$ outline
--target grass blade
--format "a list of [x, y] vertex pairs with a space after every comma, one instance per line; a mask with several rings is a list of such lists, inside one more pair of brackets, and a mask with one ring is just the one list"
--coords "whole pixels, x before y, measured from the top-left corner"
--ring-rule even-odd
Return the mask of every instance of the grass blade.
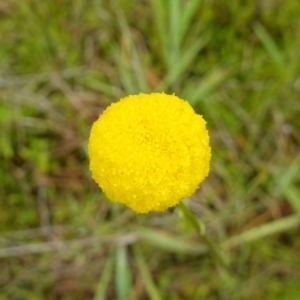
[[127, 247], [125, 246], [119, 246], [116, 251], [116, 285], [117, 299], [120, 300], [126, 300], [132, 288], [132, 282], [129, 264], [128, 262], [127, 251]]
[[190, 65], [193, 61], [199, 54], [200, 50], [207, 44], [210, 38], [209, 36], [202, 36], [202, 38], [197, 41], [189, 48], [185, 51], [184, 52], [183, 56], [173, 65], [164, 79], [159, 86], [158, 89], [163, 91], [167, 89], [176, 82], [176, 83], [180, 82], [181, 77], [187, 70]]
[[198, 87], [196, 87], [192, 90], [190, 89], [185, 97], [189, 101], [191, 105], [195, 106], [209, 94], [209, 93], [226, 79], [228, 75], [228, 71], [226, 71], [223, 69], [218, 69], [213, 71], [204, 78], [200, 83]]
[[300, 194], [299, 189], [298, 189], [294, 186], [290, 186], [290, 187], [286, 189], [284, 193], [289, 203], [294, 209], [295, 211], [300, 213]]
[[300, 225], [300, 214], [294, 214], [294, 215], [279, 219], [263, 225], [259, 226], [230, 238], [226, 241], [221, 244], [222, 248], [226, 249], [238, 246], [257, 240], [264, 238], [268, 236], [280, 233], [284, 231], [289, 230], [296, 227]]
[[169, 36], [167, 32], [167, 27], [166, 23], [167, 17], [167, 13], [166, 15], [167, 10], [165, 6], [165, 1], [157, 0], [152, 0], [152, 6], [154, 17], [154, 21], [157, 27], [157, 32], [161, 46], [162, 51], [162, 55], [164, 59], [167, 66], [169, 65]]
[[190, 242], [186, 240], [184, 240], [177, 236], [172, 236], [166, 233], [155, 231], [157, 230], [145, 229], [144, 228], [139, 230], [139, 233], [142, 238], [150, 243], [167, 251], [182, 253], [193, 254], [203, 254], [207, 252], [206, 246], [202, 245], [198, 245]]
[[100, 279], [96, 288], [95, 294], [93, 300], [105, 300], [106, 298], [106, 292], [110, 281], [112, 277], [113, 267], [114, 257], [115, 256], [111, 255], [106, 259], [106, 261], [104, 265], [102, 274]]
[[279, 190], [279, 193], [285, 195], [286, 198], [289, 203], [295, 210], [295, 211], [300, 212], [300, 204], [299, 189], [297, 192], [297, 190], [293, 185], [293, 184], [298, 177], [300, 166], [300, 155], [298, 155], [290, 164], [289, 166], [284, 168], [284, 172], [280, 169], [278, 173], [276, 174], [275, 183]]
[[160, 300], [162, 299], [158, 289], [155, 284], [150, 271], [141, 251], [139, 247], [135, 246], [134, 248], [135, 252], [135, 256], [137, 263], [137, 265], [144, 283], [150, 300]]
[[270, 56], [281, 71], [285, 71], [285, 65], [286, 67], [285, 59], [282, 53], [279, 49], [279, 48], [273, 39], [262, 24], [258, 23], [257, 22], [254, 26], [254, 30], [256, 34], [269, 54]]
[[178, 60], [180, 53], [180, 45], [179, 34], [181, 26], [181, 21], [180, 4], [180, 0], [169, 0], [170, 22], [170, 60], [169, 69], [173, 69], [172, 68], [178, 61]]
[[183, 14], [181, 23], [180, 30], [178, 34], [179, 43], [181, 43], [183, 40], [187, 32], [189, 27], [191, 26], [191, 22], [197, 10], [197, 8], [200, 4], [203, 1], [201, 0], [191, 0], [187, 1], [183, 11], [182, 14]]
[[121, 9], [117, 6], [115, 6], [115, 10], [117, 15], [117, 19], [119, 22], [119, 26], [122, 34], [123, 40], [123, 58], [122, 56], [120, 71], [127, 69], [126, 75], [126, 79], [130, 77], [132, 78], [131, 82], [140, 89], [137, 91], [134, 90], [137, 89], [133, 87], [131, 83], [127, 82], [123, 77], [123, 81], [131, 93], [136, 92], [142, 91], [143, 92], [147, 92], [148, 89], [146, 81], [145, 74], [143, 69], [140, 55], [133, 38], [132, 33], [126, 18], [123, 13]]

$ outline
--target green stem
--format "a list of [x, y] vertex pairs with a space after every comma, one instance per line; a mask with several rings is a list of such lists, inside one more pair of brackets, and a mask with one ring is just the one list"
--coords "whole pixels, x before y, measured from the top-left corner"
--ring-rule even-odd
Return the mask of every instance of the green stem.
[[180, 202], [178, 206], [178, 207], [182, 212], [185, 217], [194, 228], [200, 237], [206, 245], [213, 259], [213, 260], [217, 265], [219, 267], [230, 277], [229, 264], [228, 260], [225, 257], [221, 251], [210, 239], [206, 234], [205, 230], [205, 226], [204, 223], [199, 221], [196, 217], [183, 203], [184, 202]]

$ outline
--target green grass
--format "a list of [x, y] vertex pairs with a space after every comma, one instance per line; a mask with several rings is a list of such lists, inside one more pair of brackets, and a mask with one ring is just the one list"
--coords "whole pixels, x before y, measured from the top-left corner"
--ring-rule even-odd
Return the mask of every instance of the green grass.
[[[8, 0], [0, 3], [0, 211], [0, 299], [118, 299], [216, 300], [220, 299], [297, 300], [300, 294], [300, 241], [299, 237], [300, 187], [300, 118], [300, 65], [299, 54], [300, 44], [299, 1], [231, 1], [190, 0], [113, 1], [87, 0], [66, 1]], [[127, 94], [153, 91], [174, 92], [191, 103], [208, 122], [213, 153], [210, 176], [187, 204], [207, 226], [207, 234], [219, 245], [229, 259], [231, 272], [235, 274], [234, 282], [225, 281], [193, 229], [176, 210], [159, 214], [137, 215], [122, 206], [108, 202], [93, 181], [88, 170], [87, 141], [91, 125], [106, 106]]]

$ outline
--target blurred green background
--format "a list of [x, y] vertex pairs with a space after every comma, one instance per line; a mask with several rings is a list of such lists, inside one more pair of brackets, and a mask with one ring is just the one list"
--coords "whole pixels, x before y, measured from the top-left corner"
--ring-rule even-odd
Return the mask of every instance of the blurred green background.
[[[254, 1], [196, 0], [72, 0], [0, 0], [0, 263], [0, 299], [66, 299], [167, 300], [229, 299], [300, 300], [300, 152], [300, 1], [258, 0]], [[128, 94], [154, 91], [174, 93], [190, 102], [207, 120], [213, 152], [211, 174], [186, 204], [207, 224], [207, 233], [230, 258], [230, 270], [236, 276], [233, 282], [226, 281], [212, 261], [201, 241], [176, 210], [158, 214], [138, 215], [122, 206], [108, 202], [91, 178], [87, 156], [87, 141], [92, 123], [107, 105]]]

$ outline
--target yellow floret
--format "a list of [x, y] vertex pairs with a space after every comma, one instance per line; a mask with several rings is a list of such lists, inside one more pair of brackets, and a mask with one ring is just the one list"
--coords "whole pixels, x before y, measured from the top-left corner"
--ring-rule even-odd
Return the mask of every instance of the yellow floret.
[[147, 213], [151, 211], [162, 211], [177, 204], [184, 198], [194, 193], [198, 186], [208, 174], [211, 155], [211, 150], [209, 144], [209, 138], [204, 119], [195, 113], [192, 107], [185, 101], [175, 96], [162, 93], [153, 93], [128, 96], [109, 106], [93, 125], [90, 135], [88, 149], [90, 160], [90, 167], [93, 178], [111, 201], [125, 204], [138, 213]]

